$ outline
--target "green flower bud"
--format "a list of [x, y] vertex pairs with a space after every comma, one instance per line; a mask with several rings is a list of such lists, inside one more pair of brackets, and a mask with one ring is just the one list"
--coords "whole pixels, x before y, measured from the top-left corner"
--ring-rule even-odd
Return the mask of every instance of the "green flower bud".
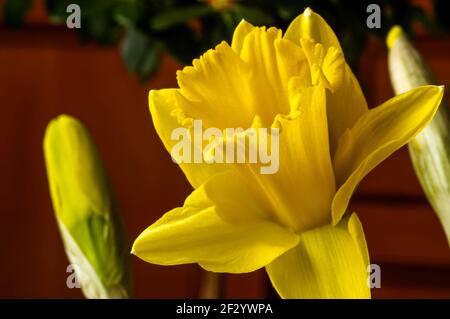
[[66, 115], [62, 115], [50, 122], [46, 130], [44, 141], [44, 151], [50, 191], [57, 222], [63, 241], [66, 253], [76, 272], [82, 290], [86, 298], [130, 298], [131, 276], [129, 262], [129, 249], [117, 205], [114, 199], [105, 170], [95, 146], [86, 128], [76, 119]]
[[[438, 216], [441, 222], [450, 244], [450, 111], [447, 103], [443, 99], [438, 111], [430, 124], [413, 140], [408, 145], [410, 155], [416, 174], [427, 197]], [[432, 73], [422, 58], [409, 41], [399, 26], [395, 26], [390, 31], [387, 38], [387, 44], [389, 48], [388, 61], [391, 81], [396, 94], [402, 93], [418, 86], [435, 83]]]

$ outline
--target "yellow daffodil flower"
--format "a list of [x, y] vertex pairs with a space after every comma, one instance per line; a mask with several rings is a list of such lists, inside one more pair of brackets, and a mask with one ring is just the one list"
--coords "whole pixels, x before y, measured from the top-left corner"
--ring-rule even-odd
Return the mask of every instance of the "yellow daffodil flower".
[[151, 91], [149, 95], [150, 109], [155, 127], [166, 148], [170, 151], [175, 142], [171, 138], [171, 131], [180, 126], [191, 128], [194, 119], [201, 119], [205, 127], [279, 127], [279, 170], [274, 174], [261, 174], [255, 164], [235, 164], [179, 163], [194, 189], [183, 205], [168, 212], [139, 236], [133, 246], [133, 253], [148, 262], [163, 265], [197, 263], [206, 270], [217, 272], [240, 273], [249, 272], [265, 267], [275, 289], [284, 298], [370, 298], [370, 290], [367, 284], [369, 257], [362, 226], [356, 214], [346, 214], [350, 197], [363, 177], [384, 159], [411, 139], [430, 122], [441, 100], [443, 88], [435, 86], [424, 86], [395, 97], [370, 111], [357, 81], [346, 63], [339, 43], [333, 31], [322, 18], [308, 8], [291, 23], [284, 36], [277, 28], [255, 27], [243, 20], [236, 28], [231, 45], [223, 42], [177, 73], [179, 88]]

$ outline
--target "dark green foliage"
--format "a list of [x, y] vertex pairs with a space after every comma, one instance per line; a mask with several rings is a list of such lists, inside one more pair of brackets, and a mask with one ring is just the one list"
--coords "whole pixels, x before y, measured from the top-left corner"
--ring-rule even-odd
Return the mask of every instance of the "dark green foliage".
[[8, 26], [16, 28], [22, 26], [26, 13], [31, 9], [33, 2], [32, 0], [5, 0], [3, 6], [3, 11], [5, 22]]
[[[345, 0], [341, 1], [333, 0], [251, 0], [231, 1], [229, 5], [219, 9], [211, 6], [209, 1], [183, 0], [46, 0], [51, 19], [54, 23], [64, 23], [67, 17], [66, 8], [69, 3], [80, 4], [82, 16], [82, 28], [78, 30], [82, 41], [93, 41], [106, 45], [115, 45], [120, 42], [123, 59], [129, 70], [144, 81], [158, 68], [161, 53], [166, 51], [183, 64], [190, 64], [192, 59], [224, 40], [230, 41], [235, 27], [242, 18], [256, 25], [276, 26], [285, 30], [291, 21], [308, 6], [324, 17], [339, 37], [349, 63], [354, 69], [367, 39], [371, 34], [383, 38], [391, 26], [395, 24], [401, 25], [405, 31], [410, 33], [412, 24], [417, 22], [434, 31], [449, 29], [448, 20], [444, 15], [448, 12], [448, 0], [434, 0], [436, 21], [431, 21], [421, 9], [412, 5], [406, 0], [389, 0], [375, 1], [381, 8], [381, 29], [369, 29], [366, 25], [366, 20], [369, 14], [365, 10], [372, 0], [355, 1]], [[12, 26], [20, 26], [26, 13], [32, 7], [32, 0], [6, 0], [4, 4], [5, 21]]]

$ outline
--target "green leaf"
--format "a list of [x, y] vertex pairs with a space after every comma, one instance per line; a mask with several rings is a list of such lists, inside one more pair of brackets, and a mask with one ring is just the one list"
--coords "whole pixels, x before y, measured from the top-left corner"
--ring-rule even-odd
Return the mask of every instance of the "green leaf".
[[114, 8], [113, 15], [114, 19], [117, 23], [121, 25], [129, 28], [134, 26], [137, 22], [140, 15], [140, 10], [143, 10], [137, 5], [133, 5], [127, 2], [123, 3], [121, 3], [116, 7]]
[[131, 27], [127, 32], [123, 41], [121, 51], [123, 59], [129, 71], [137, 74], [140, 80], [144, 81], [155, 71], [159, 64], [160, 58], [160, 48], [157, 42], [141, 31]]
[[94, 18], [83, 20], [82, 25], [86, 26], [79, 29], [80, 35], [83, 40], [89, 40], [93, 39], [99, 43], [103, 45], [114, 45], [118, 39], [120, 32], [121, 28], [114, 21], [113, 17], [107, 12], [103, 12], [99, 14]]
[[33, 4], [32, 0], [5, 0], [3, 6], [3, 12], [6, 25], [16, 28], [22, 26], [26, 13], [31, 9]]
[[153, 30], [158, 31], [165, 30], [178, 24], [185, 23], [193, 19], [212, 13], [213, 9], [211, 7], [203, 5], [197, 5], [195, 6], [183, 7], [170, 10], [157, 15], [151, 19], [150, 25]]

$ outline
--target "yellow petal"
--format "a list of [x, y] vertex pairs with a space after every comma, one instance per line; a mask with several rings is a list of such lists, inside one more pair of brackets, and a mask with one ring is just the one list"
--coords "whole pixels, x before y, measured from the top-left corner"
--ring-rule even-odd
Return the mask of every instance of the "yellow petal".
[[[189, 104], [180, 93], [178, 89], [164, 89], [162, 90], [151, 90], [149, 96], [149, 103], [152, 119], [156, 130], [164, 145], [169, 152], [171, 152], [172, 148], [178, 141], [170, 139], [173, 130], [183, 126], [182, 120], [177, 116], [180, 110], [180, 104]], [[180, 166], [189, 181], [194, 188], [198, 187], [211, 176], [216, 173], [224, 170], [224, 166], [220, 164], [194, 163], [179, 163]]]
[[261, 216], [267, 216], [266, 212], [260, 210], [258, 204], [235, 173], [229, 171], [215, 176], [192, 193], [187, 199], [183, 207], [176, 208], [166, 214], [158, 221], [143, 232], [136, 240], [133, 246], [133, 253], [145, 261], [162, 265], [170, 265], [190, 263], [198, 263], [204, 268], [210, 271], [237, 273], [250, 272], [261, 268], [298, 243], [298, 236], [273, 222]]
[[306, 8], [303, 14], [300, 15], [291, 22], [283, 38], [289, 39], [298, 45], [300, 45], [300, 39], [312, 39], [317, 43], [321, 43], [327, 51], [329, 47], [334, 47], [342, 51], [338, 40], [334, 32], [321, 16], [312, 11], [310, 8]]
[[[224, 128], [239, 128], [248, 129], [252, 124], [256, 115], [262, 126], [269, 127], [277, 113], [288, 113], [290, 109], [288, 93], [288, 83], [291, 77], [298, 76], [310, 83], [308, 66], [303, 50], [291, 42], [280, 38], [280, 31], [273, 29], [254, 28], [246, 37], [242, 56], [244, 61], [225, 43], [220, 44], [215, 50], [210, 50], [198, 60], [194, 61], [194, 67], [186, 67], [183, 71], [178, 73], [178, 78], [181, 88], [152, 91], [149, 98], [152, 116], [157, 132], [170, 152], [176, 141], [170, 139], [172, 131], [178, 127], [189, 127], [195, 119], [201, 119], [203, 123], [203, 128], [213, 127]], [[215, 173], [223, 170], [223, 165], [217, 164], [184, 164], [180, 165], [192, 185], [197, 187]]]
[[331, 87], [331, 91], [335, 92], [342, 84], [344, 77], [345, 68], [346, 64], [343, 54], [339, 50], [334, 47], [330, 47], [327, 51], [322, 64], [322, 68], [324, 76], [329, 82]]
[[[356, 122], [368, 109], [364, 96], [357, 80], [347, 64], [342, 68], [343, 57], [343, 53], [338, 40], [332, 29], [320, 15], [314, 13], [311, 9], [307, 8], [304, 13], [298, 16], [289, 26], [284, 38], [292, 41], [300, 46], [304, 46], [306, 54], [308, 50], [307, 45], [311, 43], [319, 44], [319, 48], [313, 47], [315, 54], [309, 53], [310, 58], [311, 70], [313, 78], [323, 74], [332, 85], [329, 87], [334, 92], [327, 92], [327, 110], [329, 122], [330, 141], [331, 153], [334, 154], [339, 138], [347, 128], [351, 128]], [[323, 62], [317, 64], [317, 58], [323, 59]], [[316, 63], [316, 67], [312, 66]]]
[[[347, 64], [345, 64], [345, 69], [340, 80], [337, 79], [333, 80], [337, 83], [333, 92], [327, 90], [327, 114], [329, 121], [329, 130], [331, 154], [335, 153], [339, 139], [346, 130], [354, 126], [358, 119], [368, 111], [368, 106], [359, 84], [356, 78]], [[329, 74], [328, 77], [331, 78], [336, 75]]]
[[276, 39], [275, 44], [276, 52], [277, 56], [278, 68], [280, 76], [280, 82], [281, 89], [285, 92], [284, 95], [287, 96], [289, 95], [288, 89], [289, 80], [294, 77], [299, 77], [306, 83], [310, 85], [311, 83], [311, 74], [307, 60], [304, 52], [301, 48], [290, 41], [285, 39]]
[[273, 261], [266, 268], [272, 284], [282, 298], [370, 298], [370, 290], [368, 286], [368, 275], [366, 271], [369, 264], [368, 253], [363, 230], [360, 222], [357, 216], [354, 214], [341, 221], [337, 226], [328, 225], [301, 234], [299, 244]]
[[345, 69], [345, 62], [344, 57], [341, 51], [334, 47], [329, 47], [327, 51], [322, 44], [318, 43], [311, 39], [301, 39], [301, 43], [308, 61], [311, 71], [312, 83], [315, 85], [321, 84], [325, 87], [334, 92], [340, 87], [343, 81]]
[[[276, 45], [281, 40], [281, 30], [274, 28], [265, 29], [265, 28], [254, 27], [245, 36], [240, 33], [246, 33], [238, 28], [236, 32], [243, 38], [243, 43], [234, 46], [241, 46], [240, 53], [237, 53], [224, 42], [218, 45], [214, 50], [210, 50], [201, 57], [193, 61], [193, 66], [186, 67], [177, 73], [177, 77], [181, 93], [189, 103], [181, 107], [187, 117], [203, 120], [205, 127], [217, 127], [223, 129], [229, 127], [238, 127], [246, 129], [251, 126], [254, 116], [258, 115], [265, 126], [269, 126], [277, 113], [289, 113], [289, 101], [287, 91], [288, 77], [292, 75], [299, 75], [304, 74], [305, 60], [302, 50], [294, 45], [280, 43]], [[282, 73], [287, 65], [293, 66], [288, 73]], [[297, 58], [294, 62], [287, 60]], [[242, 29], [246, 28], [244, 23]], [[236, 43], [240, 42], [236, 38]], [[234, 116], [239, 113], [239, 117]]]
[[259, 106], [255, 108], [255, 113], [261, 117], [265, 126], [269, 126], [277, 113], [289, 113], [289, 103], [287, 93], [287, 83], [282, 83], [280, 75], [280, 71], [278, 67], [277, 52], [275, 45], [276, 40], [281, 39], [281, 30], [274, 28], [270, 28], [267, 30], [263, 27], [256, 27], [246, 36], [241, 53], [241, 57], [251, 68], [251, 75], [248, 81], [250, 81], [252, 92], [249, 98], [254, 100]]
[[[289, 113], [288, 81], [291, 76], [298, 76], [306, 74], [307, 62], [301, 49], [289, 41], [281, 39], [281, 30], [270, 28], [251, 27], [243, 21], [236, 30], [234, 42], [236, 49], [232, 49], [224, 41], [213, 50], [210, 50], [198, 59], [193, 60], [193, 66], [186, 67], [177, 73], [181, 93], [189, 103], [180, 106], [186, 117], [203, 120], [205, 127], [217, 127], [223, 129], [229, 127], [239, 127], [245, 129], [250, 127], [255, 115], [259, 116], [264, 126], [269, 127], [275, 116], [280, 113], [285, 114]], [[234, 116], [239, 113], [239, 117]]]
[[334, 159], [334, 168], [339, 189], [333, 201], [332, 209], [333, 223], [336, 224], [341, 218], [345, 212], [350, 198], [361, 179], [368, 174], [371, 170], [395, 151], [407, 143], [429, 123], [436, 111], [442, 98], [444, 88], [435, 86], [424, 86], [409, 91], [393, 98], [366, 113], [359, 120], [351, 130], [347, 130], [340, 140]]
[[267, 201], [278, 222], [297, 232], [313, 228], [331, 222], [330, 205], [335, 192], [334, 178], [328, 145], [328, 136], [325, 97], [325, 89], [318, 87], [302, 87], [303, 83], [301, 78], [293, 78], [290, 87], [291, 93], [292, 113], [288, 116], [277, 116], [274, 126], [279, 127], [279, 163], [278, 170], [274, 170], [272, 174], [261, 174], [260, 170], [263, 165], [259, 163], [254, 165], [232, 166], [243, 175], [245, 180], [250, 181], [258, 194], [260, 202]]
[[[186, 116], [195, 119], [201, 119], [205, 127], [217, 127], [222, 129], [230, 127], [239, 127], [248, 128], [251, 124], [255, 113], [255, 107], [259, 107], [254, 100], [255, 95], [250, 86], [249, 77], [250, 68], [231, 48], [227, 43], [223, 42], [214, 49], [209, 50], [198, 59], [193, 60], [193, 66], [187, 66], [181, 71], [177, 71], [177, 78], [181, 93], [189, 103], [180, 106], [184, 112]], [[234, 116], [239, 113], [239, 117]]]
[[233, 34], [232, 43], [231, 48], [238, 54], [242, 53], [241, 52], [245, 37], [253, 30], [254, 26], [243, 19], [241, 21], [236, 28]]

